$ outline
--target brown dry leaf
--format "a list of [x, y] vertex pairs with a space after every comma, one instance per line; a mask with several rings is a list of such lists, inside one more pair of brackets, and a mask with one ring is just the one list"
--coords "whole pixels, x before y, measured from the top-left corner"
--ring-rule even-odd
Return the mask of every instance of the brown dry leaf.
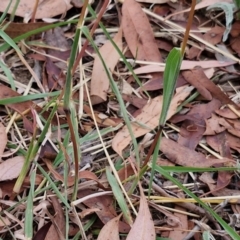
[[7, 23], [5, 24], [8, 24], [7, 27], [4, 31], [12, 38], [14, 38], [30, 31], [32, 31], [39, 28], [50, 25], [51, 24], [43, 22], [25, 23], [18, 23], [10, 22], [9, 24]]
[[195, 87], [198, 91], [205, 99], [210, 101], [211, 99], [212, 101], [212, 96], [211, 94], [206, 88], [200, 81], [200, 79], [199, 81], [196, 74], [194, 74], [191, 70], [189, 71], [183, 71], [182, 74], [186, 81]]
[[219, 109], [215, 110], [216, 113], [221, 116], [225, 118], [232, 119], [238, 119], [238, 117], [232, 110], [227, 107], [226, 107], [222, 109]]
[[[227, 140], [229, 143], [230, 148], [234, 149], [235, 150], [239, 153], [240, 153], [240, 141], [239, 137], [236, 137], [231, 134], [227, 134], [229, 133], [226, 134]], [[215, 135], [213, 136], [207, 136], [206, 138], [207, 144], [217, 152], [220, 152], [220, 149], [218, 137], [219, 136]]]
[[183, 121], [184, 121], [180, 129], [180, 134], [178, 139], [178, 143], [190, 149], [194, 150], [199, 142], [201, 140], [205, 130], [205, 121], [203, 120], [210, 118], [212, 113], [221, 106], [221, 104], [219, 100], [213, 99], [212, 101], [206, 104], [198, 104], [193, 106], [189, 112], [185, 115], [177, 114], [169, 120], [173, 123], [177, 123]]
[[[88, 179], [93, 180], [97, 182], [99, 187], [103, 188], [101, 189], [105, 189], [105, 188], [100, 182], [97, 177], [93, 172], [85, 170], [86, 171], [80, 171], [78, 174], [78, 178], [81, 179]], [[53, 175], [55, 179], [60, 181], [64, 183], [64, 178], [61, 174], [56, 171], [52, 163], [49, 159], [44, 158], [43, 160], [46, 164], [49, 170]], [[74, 176], [68, 176], [67, 183], [67, 184], [69, 187], [74, 185]]]
[[191, 150], [171, 140], [166, 138], [162, 138], [161, 141], [160, 146], [160, 150], [166, 155], [169, 160], [178, 165], [192, 167], [210, 167], [216, 164], [231, 162], [231, 160], [229, 159], [212, 159], [208, 158], [208, 159], [201, 153]]
[[[199, 66], [205, 69], [210, 68], [219, 67], [223, 67], [232, 65], [236, 62], [231, 61], [227, 62], [220, 62], [216, 60], [200, 61], [193, 61], [183, 60], [180, 69], [183, 70], [193, 69], [194, 67]], [[149, 65], [145, 65], [145, 66], [137, 68], [134, 70], [135, 74], [143, 74], [155, 72], [164, 72], [165, 66]]]
[[48, 232], [50, 227], [51, 227], [52, 223], [50, 222], [47, 223], [37, 231], [33, 238], [33, 240], [41, 240], [45, 239], [46, 236]]
[[[107, 127], [111, 126], [114, 127], [121, 123], [123, 119], [117, 118], [108, 117], [105, 115], [103, 116], [106, 116], [106, 117], [103, 118], [100, 116], [104, 114], [100, 113], [96, 111], [94, 111], [95, 118], [97, 122], [98, 123], [102, 125], [103, 126], [107, 126]], [[91, 117], [91, 119], [92, 117], [93, 119], [92, 114], [90, 107], [86, 105], [84, 105], [83, 108], [87, 115]]]
[[138, 239], [145, 240], [155, 240], [156, 236], [154, 225], [151, 214], [149, 209], [148, 204], [142, 190], [141, 189], [140, 205], [138, 214], [134, 223], [126, 239], [127, 240], [134, 240]]
[[[106, 72], [101, 60], [97, 54], [94, 61], [94, 62], [92, 74], [91, 87], [91, 96], [94, 100], [94, 104], [97, 104], [107, 100], [107, 94], [109, 87], [109, 80]], [[117, 51], [109, 39], [99, 50], [102, 57], [107, 67], [110, 71], [112, 73], [120, 57]], [[122, 50], [122, 29], [120, 26], [118, 33], [114, 36], [113, 40], [120, 50], [121, 52]]]
[[[159, 122], [159, 117], [161, 112], [162, 104], [162, 96], [158, 96], [150, 101], [149, 103], [144, 106], [141, 112], [136, 118], [135, 117], [136, 122], [131, 124], [132, 130], [135, 137], [136, 138], [145, 134], [153, 129], [158, 126]], [[122, 154], [122, 150], [130, 143], [131, 139], [128, 129], [125, 125], [116, 135], [113, 139], [112, 144], [113, 149], [121, 156]], [[174, 115], [176, 111], [177, 108], [185, 98], [189, 95], [192, 90], [192, 87], [185, 86], [183, 87], [176, 89], [176, 93], [173, 98], [170, 106], [167, 118], [168, 119]], [[144, 124], [148, 127], [145, 128], [136, 123], [139, 122], [142, 124]]]
[[[144, 86], [140, 87], [140, 91], [144, 91], [142, 90], [149, 91], [153, 91], [158, 90], [163, 88], [163, 77], [155, 79], [151, 79], [144, 84], [142, 85]], [[183, 77], [181, 73], [178, 77], [176, 85], [176, 88], [180, 87], [186, 84], [187, 84], [187, 83]]]
[[4, 150], [6, 146], [7, 142], [7, 138], [6, 129], [2, 123], [0, 123], [0, 140], [1, 138], [0, 147], [0, 162], [3, 155], [4, 151]]
[[238, 21], [240, 20], [236, 21], [232, 24], [231, 31], [230, 33], [232, 37], [238, 37], [240, 34], [240, 21]]
[[[210, 44], [215, 45], [221, 42], [222, 40], [222, 38], [225, 28], [218, 26], [216, 26], [212, 28], [202, 36], [203, 39], [209, 43], [212, 43]], [[198, 57], [198, 59], [200, 55], [203, 50], [204, 50], [205, 46], [204, 44], [201, 44], [202, 49], [200, 49], [196, 47], [192, 46], [187, 54], [187, 55], [189, 59], [194, 59], [192, 58]]]
[[231, 48], [238, 54], [239, 57], [240, 55], [240, 37], [239, 36], [235, 38], [231, 38], [230, 41]]
[[24, 159], [25, 160], [23, 156], [17, 156], [10, 159], [6, 160], [0, 164], [0, 181], [10, 180], [18, 177], [20, 173], [24, 163]]
[[[25, 102], [9, 104], [6, 105], [11, 108], [15, 111], [21, 114], [25, 112], [27, 110], [31, 108], [34, 104], [32, 101], [25, 101]], [[20, 94], [8, 87], [4, 85], [1, 85], [0, 88], [0, 99], [2, 99], [14, 97], [21, 96]]]
[[122, 96], [123, 100], [124, 100], [130, 103], [134, 106], [138, 108], [142, 108], [146, 105], [148, 100], [141, 98], [138, 97], [132, 94], [133, 95], [122, 94]]
[[97, 240], [119, 240], [119, 233], [118, 229], [119, 225], [119, 220], [121, 216], [121, 215], [112, 219], [105, 224], [101, 230], [98, 236]]
[[[173, 231], [170, 231], [168, 238], [172, 240], [175, 240], [184, 239], [188, 233], [187, 234], [188, 226], [188, 219], [187, 215], [177, 212], [176, 213], [175, 211], [174, 216], [178, 217], [180, 222], [181, 222], [180, 226], [173, 226]], [[187, 210], [183, 208], [178, 206], [176, 206], [173, 208], [179, 211], [181, 211], [183, 212]], [[187, 231], [184, 231], [185, 230]]]
[[[55, 213], [54, 217], [53, 218], [54, 222], [49, 229], [49, 230], [44, 240], [63, 239], [65, 239], [66, 233], [65, 234], [66, 226], [66, 225], [64, 213], [60, 203], [59, 202], [58, 198], [55, 196], [50, 197], [50, 198], [52, 202]], [[63, 237], [65, 238], [62, 238]]]
[[[233, 105], [238, 109], [239, 107], [226, 95], [220, 89], [220, 88], [215, 85], [205, 74], [202, 68], [200, 67], [195, 67], [195, 68], [189, 71], [185, 71], [182, 73], [185, 78], [188, 82], [199, 90], [199, 86], [200, 84], [202, 87], [200, 89], [204, 88], [209, 91], [212, 95], [214, 97], [219, 100], [224, 104], [229, 104]], [[193, 80], [194, 78], [194, 82]]]
[[[51, 1], [39, 1], [38, 7], [37, 10], [35, 17], [36, 19], [49, 18], [59, 15], [64, 13], [72, 7], [71, 3], [70, 5], [70, 0], [53, 0]], [[16, 16], [25, 17], [26, 15], [29, 16], [33, 13], [34, 7], [36, 1], [22, 0], [21, 0], [16, 10], [15, 15]], [[9, 3], [9, 0], [1, 0], [0, 8], [0, 12], [4, 12], [6, 10]], [[13, 1], [9, 10], [7, 11], [10, 15], [13, 10], [13, 8], [16, 1]]]
[[214, 114], [211, 115], [213, 116], [209, 119], [205, 120], [206, 122], [206, 129], [203, 135], [215, 135], [215, 134], [223, 132], [226, 129], [223, 125], [222, 127], [221, 121], [225, 121], [227, 125], [228, 124], [231, 127], [223, 118], [220, 118]]
[[[95, 212], [99, 218], [102, 222], [104, 224], [105, 224], [109, 221], [117, 216], [113, 203], [113, 197], [108, 195], [104, 195], [106, 196], [101, 196], [90, 198], [83, 202], [87, 207], [97, 210]], [[86, 189], [78, 191], [78, 198], [82, 198], [90, 195], [96, 193], [95, 191], [89, 189]], [[119, 222], [119, 232], [124, 233], [128, 233], [130, 228], [130, 226], [124, 222], [120, 221]]]
[[138, 60], [158, 62], [162, 62], [162, 58], [160, 53], [150, 24], [148, 19], [146, 15], [143, 11], [140, 5], [134, 0], [125, 0], [123, 4], [122, 11], [123, 16], [122, 19], [122, 24], [124, 36], [133, 56]]

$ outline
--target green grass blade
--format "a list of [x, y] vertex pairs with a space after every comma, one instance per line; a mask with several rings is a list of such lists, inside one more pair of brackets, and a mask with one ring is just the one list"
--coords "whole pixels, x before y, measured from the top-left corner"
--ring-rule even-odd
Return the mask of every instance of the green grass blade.
[[42, 168], [38, 162], [34, 161], [34, 163], [38, 168], [46, 179], [47, 179], [53, 190], [57, 196], [68, 209], [70, 209], [70, 206], [67, 199], [64, 198], [64, 196], [59, 190], [56, 185], [52, 180], [46, 171]]
[[194, 194], [188, 189], [184, 186], [176, 179], [173, 177], [167, 172], [162, 168], [159, 166], [156, 170], [166, 178], [171, 181], [181, 189], [189, 196], [197, 201], [208, 213], [212, 215], [225, 230], [232, 238], [233, 239], [240, 239], [240, 236], [221, 218], [218, 214], [202, 201]]
[[[240, 168], [234, 167], [229, 167], [211, 168], [205, 168], [191, 167], [173, 166], [161, 166], [165, 171], [170, 172], [179, 173], [196, 172], [210, 172], [227, 171], [238, 171], [239, 169]], [[157, 164], [155, 168], [157, 172], [157, 170], [159, 167]]]
[[9, 85], [10, 84], [12, 89], [15, 90], [16, 90], [16, 88], [15, 83], [10, 70], [9, 69], [1, 60], [0, 63], [0, 68], [2, 68], [7, 77], [9, 81]]
[[109, 168], [106, 168], [106, 175], [109, 183], [112, 189], [114, 195], [118, 203], [118, 204], [122, 211], [124, 217], [128, 224], [129, 223], [131, 226], [132, 222], [132, 221], [129, 209], [126, 203], [124, 196], [120, 187], [119, 186], [117, 181], [110, 171]]
[[30, 188], [27, 199], [27, 205], [25, 213], [25, 223], [24, 225], [25, 239], [32, 239], [33, 235], [33, 207], [34, 191], [36, 175], [36, 170], [33, 170], [32, 174], [31, 172], [30, 183]]
[[23, 102], [31, 100], [40, 99], [46, 97], [51, 97], [58, 96], [60, 93], [60, 91], [55, 91], [57, 92], [44, 93], [34, 94], [23, 96], [12, 97], [10, 98], [0, 99], [0, 105], [5, 105], [10, 104]]
[[[173, 97], [177, 79], [179, 75], [181, 65], [183, 57], [181, 51], [181, 49], [175, 48], [173, 48], [170, 52], [167, 58], [164, 74], [163, 79], [164, 77], [163, 88], [163, 97], [162, 108], [159, 121], [159, 126], [163, 127], [165, 125], [169, 108], [172, 98]], [[160, 145], [161, 135], [162, 137], [162, 133], [161, 131], [159, 138], [157, 139], [157, 143], [154, 149], [154, 153], [153, 156], [151, 173], [149, 186], [148, 191], [148, 195], [150, 195], [152, 184], [155, 169]]]
[[12, 0], [10, 0], [8, 5], [4, 12], [2, 14], [0, 18], [0, 25], [2, 23], [7, 14], [10, 7], [12, 3]]
[[170, 52], [167, 58], [166, 64], [163, 77], [164, 81], [163, 86], [163, 98], [162, 109], [159, 124], [163, 126], [165, 125], [166, 121], [167, 115], [172, 98], [173, 97], [176, 84], [178, 76], [179, 76], [180, 69], [183, 57], [181, 53], [181, 50], [177, 48], [173, 48]]

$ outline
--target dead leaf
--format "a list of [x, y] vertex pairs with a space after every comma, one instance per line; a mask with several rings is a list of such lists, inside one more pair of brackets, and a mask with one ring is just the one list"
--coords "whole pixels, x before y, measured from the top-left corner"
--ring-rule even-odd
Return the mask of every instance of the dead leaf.
[[[226, 95], [220, 90], [220, 88], [215, 85], [205, 74], [202, 68], [200, 67], [195, 67], [195, 68], [189, 71], [185, 71], [182, 73], [186, 80], [188, 82], [199, 90], [203, 88], [202, 87], [204, 88], [212, 94], [212, 96], [219, 100], [224, 104], [230, 104], [234, 106], [238, 109], [239, 108], [236, 103], [235, 103]], [[193, 80], [194, 78], [194, 82]]]
[[[221, 42], [222, 40], [222, 38], [225, 28], [218, 26], [216, 26], [212, 28], [202, 36], [203, 40], [204, 40], [213, 45], [215, 45]], [[204, 44], [201, 44], [202, 49], [197, 48], [195, 47], [191, 47], [187, 55], [189, 59], [194, 59], [192, 58], [198, 57], [198, 59], [200, 55], [203, 50], [204, 50], [205, 46]]]
[[134, 240], [139, 239], [146, 240], [144, 239], [151, 240], [155, 240], [156, 236], [154, 225], [151, 214], [149, 209], [148, 204], [144, 195], [142, 191], [141, 190], [140, 204], [139, 211], [136, 219], [126, 239], [127, 240]]
[[[205, 69], [207, 68], [222, 67], [232, 65], [236, 62], [231, 61], [227, 62], [220, 62], [215, 60], [201, 61], [193, 61], [183, 60], [181, 66], [180, 70], [185, 70], [192, 69], [197, 66], [199, 66]], [[161, 66], [153, 65], [147, 65], [137, 68], [134, 70], [135, 74], [143, 74], [155, 72], [164, 72], [165, 66], [166, 65], [159, 65]]]
[[97, 240], [119, 240], [119, 230], [118, 232], [119, 220], [121, 215], [112, 219], [105, 224], [101, 230], [98, 236]]
[[230, 38], [230, 45], [233, 50], [238, 54], [239, 57], [240, 55], [240, 36], [239, 36], [235, 38]]
[[224, 108], [215, 110], [216, 113], [221, 116], [225, 118], [234, 119], [238, 119], [238, 117], [232, 110], [227, 107]]
[[123, 100], [124, 100], [130, 103], [134, 106], [138, 108], [142, 108], [146, 105], [148, 100], [141, 98], [138, 97], [132, 94], [133, 95], [122, 94], [122, 96]]
[[[170, 231], [168, 238], [172, 240], [176, 240], [183, 239], [187, 236], [188, 232], [187, 233], [188, 227], [188, 219], [187, 215], [177, 212], [175, 212], [174, 215], [175, 216], [178, 218], [179, 218], [180, 224], [180, 226], [173, 226], [173, 231]], [[175, 206], [174, 208], [179, 211], [181, 211], [183, 212], [187, 210], [183, 208], [178, 206]]]
[[166, 138], [162, 138], [161, 141], [160, 146], [160, 150], [166, 155], [169, 160], [178, 165], [192, 167], [210, 167], [216, 164], [231, 162], [231, 160], [229, 159], [213, 159], [209, 158], [207, 159], [203, 154], [189, 149], [171, 140]]
[[[61, 1], [63, 0], [55, 0], [51, 1], [39, 1], [39, 3], [35, 17], [36, 19], [49, 18], [59, 15], [64, 13], [72, 7], [69, 0]], [[15, 16], [26, 17], [26, 15], [30, 17], [33, 12], [35, 3], [35, 1], [23, 0], [21, 0], [17, 8], [16, 9]], [[0, 12], [4, 12], [6, 10], [9, 3], [9, 0], [1, 0], [0, 8]], [[16, 1], [13, 1], [10, 8], [9, 7], [8, 13], [11, 14], [13, 10]]]
[[52, 202], [55, 213], [54, 217], [54, 222], [49, 229], [49, 230], [44, 240], [62, 239], [62, 235], [65, 239], [66, 234], [65, 232], [66, 228], [66, 225], [64, 213], [57, 197], [55, 196], [50, 197], [50, 198]]
[[205, 131], [205, 121], [203, 120], [210, 118], [212, 113], [213, 112], [221, 106], [221, 104], [219, 100], [213, 99], [212, 101], [206, 104], [198, 104], [193, 106], [188, 113], [184, 115], [180, 114], [177, 114], [169, 120], [173, 123], [177, 123], [183, 121], [184, 121], [182, 125], [181, 124], [180, 133], [178, 139], [178, 143], [193, 150], [195, 149], [202, 137]]
[[201, 80], [198, 80], [196, 73], [194, 75], [193, 71], [189, 70], [191, 71], [183, 71], [182, 74], [186, 81], [196, 88], [201, 95], [207, 100], [212, 100], [212, 96], [211, 94], [206, 88], [200, 81]]
[[0, 140], [1, 138], [0, 147], [0, 161], [1, 163], [1, 159], [3, 155], [7, 142], [8, 139], [7, 138], [6, 129], [2, 123], [0, 123]]
[[4, 181], [13, 179], [18, 177], [21, 171], [25, 160], [23, 156], [17, 156], [10, 159], [6, 160], [0, 164], [0, 181]]
[[[135, 137], [136, 138], [145, 134], [153, 129], [158, 126], [159, 122], [159, 117], [161, 112], [162, 102], [162, 96], [158, 96], [152, 100], [142, 108], [142, 112], [135, 118], [135, 123], [131, 123], [132, 130]], [[116, 135], [113, 139], [112, 144], [113, 149], [121, 156], [122, 154], [122, 150], [130, 143], [131, 139], [128, 129], [125, 125]], [[169, 110], [167, 118], [168, 119], [174, 115], [176, 111], [177, 108], [185, 98], [189, 95], [193, 88], [184, 86], [185, 87], [178, 88], [176, 93], [172, 100]], [[136, 123], [139, 122], [146, 125], [146, 128], [145, 128]]]
[[[92, 74], [91, 87], [91, 97], [94, 98], [94, 104], [97, 104], [107, 100], [107, 94], [109, 87], [109, 80], [106, 72], [101, 60], [97, 54], [95, 57]], [[99, 50], [102, 57], [107, 67], [110, 71], [112, 73], [120, 57], [117, 51], [109, 39]], [[122, 50], [122, 29], [120, 26], [118, 33], [114, 36], [113, 40], [120, 50], [121, 52]]]
[[[86, 171], [82, 171], [78, 172], [78, 178], [81, 179], [88, 179], [93, 180], [97, 182], [99, 187], [103, 188], [101, 189], [105, 189], [105, 188], [100, 182], [96, 175], [93, 172], [85, 170]], [[62, 183], [66, 182], [64, 180], [64, 178], [61, 174], [56, 171], [52, 163], [49, 159], [44, 158], [43, 160], [46, 164], [49, 170], [53, 175], [55, 179], [61, 181]], [[67, 182], [68, 186], [72, 186], [74, 185], [75, 177], [73, 176], [68, 176]]]
[[213, 116], [209, 119], [205, 120], [206, 122], [206, 129], [203, 135], [215, 135], [215, 134], [223, 132], [226, 128], [224, 127], [220, 124], [220, 120], [225, 121], [227, 123], [223, 118], [220, 118], [218, 117], [214, 114], [211, 115]]
[[33, 240], [41, 240], [45, 239], [46, 236], [48, 232], [50, 227], [51, 227], [52, 223], [50, 222], [47, 223], [37, 231], [38, 232], [34, 235]]
[[[104, 225], [105, 224], [109, 221], [117, 216], [117, 214], [114, 208], [113, 203], [113, 197], [108, 195], [104, 196], [101, 196], [95, 197], [88, 199], [85, 201], [83, 203], [90, 208], [95, 209], [96, 209], [96, 212], [95, 212]], [[89, 189], [86, 189], [78, 191], [78, 198], [82, 198], [91, 194], [97, 193], [94, 191]], [[119, 222], [119, 232], [124, 233], [128, 233], [130, 228], [130, 226], [124, 222], [120, 221]]]
[[240, 21], [238, 20], [236, 21], [232, 24], [231, 31], [230, 33], [232, 37], [238, 37], [240, 34]]
[[[110, 117], [104, 118], [99, 117], [102, 115], [100, 112], [94, 111], [94, 115], [97, 122], [98, 123], [102, 125], [103, 126], [109, 126], [107, 127], [111, 126], [114, 127], [121, 123], [123, 119]], [[93, 119], [92, 114], [90, 107], [86, 105], [84, 105], [83, 108], [87, 115], [91, 117], [91, 119], [92, 117]]]
[[32, 31], [39, 28], [50, 25], [51, 24], [43, 22], [25, 23], [19, 23], [11, 22], [8, 24], [7, 22], [7, 28], [3, 31], [5, 32], [12, 38], [14, 38], [30, 31]]
[[143, 11], [140, 5], [134, 0], [125, 0], [123, 4], [122, 11], [123, 16], [122, 19], [122, 24], [124, 36], [133, 56], [138, 60], [158, 62], [162, 62], [162, 58], [157, 46], [153, 32], [150, 24], [148, 19], [146, 15]]

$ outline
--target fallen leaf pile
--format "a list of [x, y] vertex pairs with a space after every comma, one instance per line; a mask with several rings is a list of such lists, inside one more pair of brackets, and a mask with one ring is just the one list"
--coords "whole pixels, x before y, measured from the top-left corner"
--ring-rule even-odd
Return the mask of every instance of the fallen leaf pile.
[[[240, 181], [238, 171], [230, 171], [238, 165], [240, 150], [239, 60], [240, 52], [240, 18], [238, 10], [232, 13], [233, 21], [227, 25], [235, 1], [202, 0], [197, 3], [185, 54], [182, 63], [160, 143], [156, 169], [151, 186], [149, 178], [152, 158], [149, 153], [158, 130], [163, 101], [163, 80], [166, 58], [173, 47], [181, 47], [189, 16], [191, 1], [149, 0], [94, 1], [70, 0], [21, 0], [15, 10], [15, 0], [8, 9], [9, 0], [1, 0], [0, 12], [7, 14], [0, 20], [1, 52], [0, 71], [0, 204], [0, 239], [33, 239], [109, 239], [113, 240], [158, 239], [204, 239], [204, 234], [212, 234], [215, 239], [230, 239], [240, 233], [239, 214]], [[223, 225], [178, 186], [172, 183], [176, 179], [215, 211], [235, 233], [229, 237]], [[71, 92], [67, 108], [65, 100], [68, 88]], [[175, 179], [168, 180], [163, 171], [168, 172]], [[79, 171], [75, 173], [76, 162], [79, 163]], [[150, 162], [145, 166], [148, 153]], [[214, 3], [217, 7], [209, 10]], [[150, 185], [149, 197], [147, 193]]]

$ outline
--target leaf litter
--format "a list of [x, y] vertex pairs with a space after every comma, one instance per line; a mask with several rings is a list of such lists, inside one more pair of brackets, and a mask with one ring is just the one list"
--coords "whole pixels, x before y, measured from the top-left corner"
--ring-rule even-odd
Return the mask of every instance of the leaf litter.
[[[139, 154], [141, 160], [139, 168], [147, 155], [158, 127], [162, 104], [163, 72], [165, 68], [165, 60], [170, 50], [181, 45], [183, 32], [179, 26], [186, 26], [190, 4], [185, 1], [137, 1], [131, 0], [119, 1], [89, 1], [90, 5], [99, 16], [103, 13], [101, 21], [126, 60], [119, 54], [100, 28], [92, 32], [93, 39], [110, 73], [118, 88], [129, 118], [133, 136], [137, 141], [139, 152], [134, 152], [131, 135], [123, 117], [122, 106], [99, 57], [93, 46], [89, 43], [84, 50], [76, 71], [72, 72], [71, 119], [77, 139], [77, 145], [82, 151], [80, 159], [81, 163], [78, 174], [77, 201], [72, 199], [74, 188], [74, 151], [72, 139], [69, 133], [70, 128], [62, 98], [66, 89], [66, 79], [76, 30], [77, 16], [84, 8], [84, 1], [43, 1], [36, 1], [38, 5], [29, 0], [24, 0], [17, 6], [14, 20], [10, 14], [14, 14], [11, 6], [0, 30], [15, 39], [24, 56], [24, 63], [14, 49], [0, 46], [1, 55], [0, 76], [1, 85], [0, 92], [1, 114], [0, 131], [1, 139], [0, 152], [1, 156], [0, 181], [1, 221], [0, 219], [1, 238], [15, 235], [17, 239], [26, 239], [25, 213], [30, 186], [35, 183], [35, 193], [33, 204], [32, 239], [63, 239], [67, 236], [76, 239], [154, 239], [158, 238], [179, 239], [201, 239], [206, 228], [210, 230], [215, 239], [230, 239], [219, 224], [202, 208], [191, 200], [188, 195], [158, 172], [154, 176], [154, 181], [149, 198], [146, 193], [149, 185], [149, 173], [135, 177], [135, 155]], [[239, 19], [234, 15], [234, 21], [228, 20], [226, 10], [213, 6], [219, 2], [214, 0], [208, 1], [202, 0], [196, 6], [196, 20], [193, 24], [186, 54], [182, 63], [175, 93], [171, 103], [157, 161], [157, 165], [168, 171], [181, 183], [206, 202], [239, 234], [240, 230], [235, 218], [239, 213], [239, 175], [237, 171], [221, 169], [237, 167], [240, 151], [239, 98], [238, 67], [240, 51], [239, 46]], [[128, 206], [133, 223], [128, 224], [122, 215], [123, 210], [118, 202], [116, 189], [122, 189], [126, 191], [123, 205]], [[13, 190], [27, 158], [31, 159], [29, 169], [18, 194], [14, 194]], [[105, 169], [112, 162], [111, 171], [121, 187], [116, 188], [108, 182]], [[99, 22], [89, 13], [82, 23], [90, 29]], [[79, 52], [88, 39], [83, 33], [78, 41]], [[54, 116], [45, 135], [41, 135], [51, 114]], [[0, 12], [6, 11], [9, 1], [1, 1]], [[35, 182], [31, 184], [30, 175], [35, 168], [37, 172]], [[201, 173], [195, 169], [212, 168], [210, 172]], [[172, 204], [156, 201], [157, 197], [161, 197]], [[34, 149], [39, 138], [42, 146], [38, 149]], [[29, 31], [35, 31], [34, 36], [26, 36]], [[39, 28], [46, 28], [40, 34], [36, 33]], [[227, 5], [233, 4], [233, 0], [226, 0]], [[44, 31], [53, 23], [52, 30]], [[188, 171], [179, 172], [179, 167]], [[100, 142], [100, 137], [104, 141], [104, 147]], [[30, 67], [36, 76], [28, 71]], [[95, 130], [98, 125], [100, 135]], [[91, 97], [91, 104], [88, 98], [88, 93]], [[53, 113], [54, 105], [58, 109]], [[131, 66], [125, 65], [127, 60]]]

